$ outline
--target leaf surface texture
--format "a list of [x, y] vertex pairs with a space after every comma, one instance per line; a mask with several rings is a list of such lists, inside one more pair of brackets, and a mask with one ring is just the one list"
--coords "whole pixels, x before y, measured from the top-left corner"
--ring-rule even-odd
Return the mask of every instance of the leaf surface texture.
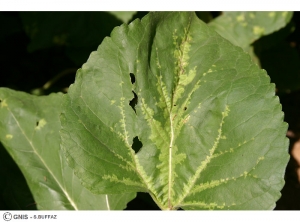
[[8, 89], [0, 88], [0, 139], [4, 146], [19, 166], [24, 175], [35, 200], [38, 209], [47, 210], [90, 210], [94, 209], [101, 210], [118, 209], [116, 210], [124, 209], [127, 203], [135, 197], [134, 193], [121, 194], [115, 195], [97, 195], [93, 194], [81, 185], [79, 179], [74, 175], [73, 171], [67, 164], [64, 156], [60, 149], [60, 138], [59, 134], [60, 126], [59, 116], [61, 111], [62, 94], [54, 94], [39, 97], [20, 92], [15, 91]]
[[[94, 193], [148, 192], [161, 209], [273, 209], [284, 183], [283, 176], [288, 159], [286, 131], [288, 126], [283, 121], [283, 115], [278, 98], [274, 96], [274, 87], [265, 71], [260, 69], [241, 48], [234, 46], [197, 18], [194, 13], [186, 12], [164, 13], [149, 13], [143, 20], [136, 20], [128, 25], [124, 24], [114, 29], [110, 37], [105, 38], [97, 50], [90, 55], [89, 59], [77, 73], [75, 82], [69, 89], [68, 94], [64, 97], [61, 130], [62, 146], [69, 164], [86, 187]], [[134, 141], [138, 141], [142, 144], [140, 149], [133, 149]]]

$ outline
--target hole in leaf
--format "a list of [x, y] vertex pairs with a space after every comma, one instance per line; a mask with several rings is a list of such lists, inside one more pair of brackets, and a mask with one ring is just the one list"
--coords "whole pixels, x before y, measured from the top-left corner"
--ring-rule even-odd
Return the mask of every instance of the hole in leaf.
[[135, 92], [133, 91], [132, 91], [134, 95], [134, 97], [129, 103], [130, 107], [131, 106], [135, 113], [136, 113], [136, 111], [135, 106], [136, 106], [138, 102], [138, 98]]
[[136, 152], [134, 153], [138, 153], [141, 148], [142, 148], [143, 144], [142, 143], [138, 138], [138, 136], [134, 137], [133, 140], [132, 149]]
[[153, 200], [149, 193], [146, 193], [138, 192], [136, 198], [131, 201], [127, 204], [127, 208], [124, 210], [161, 210]]
[[131, 83], [134, 84], [135, 82], [135, 75], [132, 73], [130, 73], [130, 75]]

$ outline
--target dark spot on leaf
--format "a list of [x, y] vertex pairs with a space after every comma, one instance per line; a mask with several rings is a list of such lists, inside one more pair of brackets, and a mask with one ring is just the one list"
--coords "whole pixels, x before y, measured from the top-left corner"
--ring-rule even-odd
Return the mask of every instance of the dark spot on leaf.
[[135, 82], [135, 75], [132, 73], [130, 73], [130, 75], [131, 83], [134, 84]]
[[37, 121], [36, 124], [37, 127], [39, 125], [39, 121]]
[[132, 148], [135, 152], [135, 153], [139, 152], [139, 151], [142, 147], [143, 146], [142, 142], [138, 139], [138, 136], [137, 136], [135, 137], [134, 137], [133, 141]]
[[134, 95], [134, 97], [129, 103], [129, 104], [135, 112], [136, 114], [136, 111], [135, 106], [136, 106], [138, 102], [138, 98], [135, 92], [133, 91], [132, 91]]
[[184, 110], [187, 110], [187, 107], [184, 107]]
[[175, 106], [176, 106], [176, 104], [172, 105]]

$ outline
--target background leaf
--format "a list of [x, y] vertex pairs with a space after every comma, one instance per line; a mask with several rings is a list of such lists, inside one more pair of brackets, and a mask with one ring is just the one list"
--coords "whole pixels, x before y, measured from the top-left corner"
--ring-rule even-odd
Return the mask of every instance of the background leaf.
[[115, 209], [124, 209], [129, 201], [135, 197], [134, 193], [114, 195], [95, 195], [83, 188], [78, 179], [74, 175], [72, 171], [66, 164], [64, 156], [61, 152], [59, 146], [60, 141], [59, 136], [60, 123], [59, 118], [62, 94], [54, 94], [39, 97], [7, 89], [0, 88], [0, 140], [21, 169], [25, 177], [36, 202], [38, 209], [76, 209], [89, 210], [96, 209], [100, 210]]
[[223, 14], [210, 22], [209, 25], [215, 29], [219, 34], [230, 41], [234, 44], [243, 48], [247, 52], [248, 52], [254, 61], [261, 66], [261, 68], [266, 69], [272, 80], [276, 85], [277, 90], [281, 92], [290, 92], [288, 91], [299, 89], [300, 86], [297, 80], [300, 78], [299, 69], [299, 55], [297, 55], [296, 49], [289, 46], [285, 40], [287, 36], [293, 32], [295, 28], [295, 24], [290, 22], [294, 12], [224, 12]]
[[[77, 73], [75, 84], [71, 86], [63, 104], [61, 139], [64, 150], [69, 164], [81, 180], [84, 186], [96, 193], [148, 192], [161, 209], [273, 209], [284, 183], [283, 175], [289, 157], [287, 150], [288, 142], [285, 136], [287, 124], [283, 122], [283, 115], [278, 99], [274, 94], [275, 89], [265, 71], [260, 69], [241, 48], [234, 46], [197, 18], [196, 13], [182, 12], [174, 13], [151, 13], [140, 20], [115, 28], [110, 38], [105, 38], [98, 50], [90, 55], [89, 59]], [[134, 145], [138, 140], [142, 145], [138, 150]]]
[[263, 36], [267, 35], [276, 31], [282, 28], [288, 24], [292, 17], [293, 12], [224, 12], [223, 14], [210, 22], [209, 25], [215, 29], [220, 35], [228, 40], [234, 44], [243, 48], [244, 49], [251, 44], [256, 40]]

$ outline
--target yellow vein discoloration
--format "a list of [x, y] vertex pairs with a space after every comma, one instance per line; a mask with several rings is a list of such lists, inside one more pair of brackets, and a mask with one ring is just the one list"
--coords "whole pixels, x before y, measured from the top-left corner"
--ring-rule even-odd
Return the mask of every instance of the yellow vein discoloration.
[[171, 203], [171, 199], [172, 193], [171, 194], [172, 188], [172, 157], [172, 150], [174, 139], [174, 130], [172, 117], [170, 114], [170, 126], [171, 130], [170, 135], [171, 135], [169, 149], [169, 171], [168, 182], [169, 180], [168, 187], [168, 206], [170, 210], [172, 207]]
[[170, 96], [169, 98], [167, 88], [166, 86], [164, 82], [163, 82], [161, 70], [161, 66], [159, 62], [158, 55], [158, 50], [156, 47], [157, 64], [159, 72], [160, 75], [157, 78], [157, 88], [159, 95], [160, 93], [159, 102], [156, 104], [163, 110], [164, 114], [164, 117], [167, 118], [170, 114], [171, 108], [172, 108]]
[[109, 175], [105, 174], [107, 175], [103, 175], [102, 178], [104, 180], [109, 180], [111, 182], [115, 182], [124, 184], [130, 186], [143, 187], [140, 182], [134, 181], [129, 178], [125, 178], [119, 179], [115, 174]]
[[[109, 151], [115, 156], [119, 159], [123, 161], [131, 167], [132, 167], [134, 171], [135, 167], [132, 163], [125, 159], [120, 155], [115, 152], [115, 151], [111, 149], [105, 144], [101, 141], [99, 139], [91, 130], [89, 130], [87, 126], [79, 119], [79, 121], [90, 134], [98, 141]], [[96, 116], [98, 120], [105, 124], [99, 117], [90, 107], [85, 101], [81, 95], [80, 97], [82, 101], [88, 109], [92, 112], [94, 116]], [[111, 132], [112, 132], [119, 136], [118, 137], [124, 141], [125, 141], [125, 137], [119, 132], [117, 132], [111, 127], [109, 128]], [[131, 150], [131, 147], [129, 143], [125, 143], [126, 147], [127, 145], [128, 150]], [[74, 110], [74, 114], [79, 118], [79, 116]]]
[[177, 113], [178, 117], [176, 121], [176, 130], [177, 132], [175, 136], [177, 136], [179, 134], [182, 127], [188, 120], [190, 117], [190, 115], [187, 115], [183, 116], [185, 112], [185, 108], [190, 104], [190, 100], [192, 95], [200, 86], [200, 84], [201, 80], [198, 80], [196, 84], [195, 84], [193, 88], [186, 98], [186, 99], [182, 104], [178, 110]]
[[189, 58], [188, 52], [189, 53], [192, 39], [191, 35], [188, 34], [188, 31], [189, 27], [185, 29], [185, 33], [179, 46], [178, 45], [177, 41], [176, 30], [174, 31], [173, 36], [174, 41], [173, 43], [175, 46], [174, 56], [176, 60], [175, 63], [176, 67], [174, 71], [175, 71], [175, 80], [177, 80], [175, 88], [173, 93], [172, 104], [176, 104], [178, 100], [181, 96], [184, 91], [185, 86], [192, 82], [196, 74], [196, 66], [195, 68], [190, 70], [188, 74], [186, 74], [186, 70], [185, 70], [188, 64]]
[[213, 188], [227, 183], [229, 181], [234, 179], [231, 178], [224, 178], [226, 179], [215, 180], [209, 181], [205, 183], [200, 184], [196, 186], [194, 186], [189, 195], [190, 195], [197, 192], [198, 193], [204, 191], [204, 190]]
[[176, 149], [173, 153], [173, 149], [175, 136], [175, 129], [174, 120], [177, 114], [177, 108], [176, 106], [178, 101], [181, 97], [183, 92], [186, 85], [190, 84], [196, 75], [196, 66], [194, 70], [190, 70], [189, 75], [186, 74], [186, 68], [189, 63], [189, 54], [191, 45], [190, 45], [192, 38], [189, 32], [191, 20], [188, 25], [184, 30], [184, 35], [181, 40], [178, 46], [177, 39], [179, 38], [176, 34], [177, 30], [175, 28], [173, 35], [173, 43], [175, 46], [174, 56], [175, 60], [175, 68], [174, 72], [175, 76], [175, 86], [172, 97], [171, 112], [169, 117], [170, 125], [170, 133], [169, 156], [169, 160], [168, 190], [168, 209], [173, 209], [173, 204], [171, 201], [173, 197], [174, 193], [172, 186], [173, 182], [173, 169], [174, 171], [176, 161], [172, 162], [175, 155]]
[[152, 177], [149, 177], [146, 173], [144, 169], [139, 162], [137, 155], [135, 155], [135, 161], [137, 169], [139, 172], [139, 174], [144, 182], [148, 190], [150, 195], [151, 195], [153, 199], [158, 205], [162, 210], [164, 207], [165, 206], [161, 205], [162, 201], [159, 197], [158, 193], [157, 193], [155, 188], [155, 184]]
[[233, 206], [237, 205], [235, 203], [231, 203], [230, 205], [223, 203], [224, 204], [220, 205], [214, 202], [210, 203], [202, 202], [197, 201], [199, 202], [187, 202], [179, 206], [180, 207], [190, 207], [192, 208], [193, 206], [202, 208], [211, 210], [214, 209], [221, 209], [228, 208], [232, 206]]
[[193, 188], [194, 185], [199, 177], [201, 172], [204, 170], [211, 160], [216, 149], [218, 145], [222, 135], [222, 127], [224, 123], [224, 119], [228, 116], [230, 110], [228, 105], [226, 105], [225, 109], [222, 113], [222, 116], [219, 127], [218, 132], [217, 138], [216, 138], [212, 147], [209, 151], [209, 154], [204, 161], [201, 162], [201, 164], [196, 171], [194, 175], [195, 176], [192, 176], [188, 182], [188, 184], [184, 184], [183, 192], [176, 202], [180, 204], [184, 199], [190, 193]]
[[[142, 98], [141, 101], [141, 110], [152, 132], [150, 136], [150, 140], [158, 147], [167, 147], [169, 142], [165, 139], [169, 137], [168, 133], [169, 129], [165, 127], [165, 128], [162, 127], [160, 122], [159, 122], [153, 118], [154, 114], [154, 112], [145, 102], [144, 98]], [[136, 158], [136, 163], [139, 167], [141, 171], [141, 174], [148, 187], [148, 188], [163, 205], [163, 200], [159, 199], [159, 196], [155, 188], [155, 183], [152, 178], [148, 176], [141, 166], [138, 160], [138, 158]], [[161, 163], [156, 166], [159, 169], [164, 169], [164, 165], [166, 164], [164, 160], [165, 160], [168, 154], [168, 150], [164, 149], [162, 149], [160, 154], [159, 157], [160, 161], [161, 159]], [[162, 180], [166, 177], [164, 177], [165, 172], [161, 172], [161, 176]]]
[[126, 98], [122, 97], [120, 99], [120, 106], [118, 106], [121, 112], [121, 115], [122, 117], [120, 121], [121, 123], [121, 127], [123, 128], [124, 134], [124, 140], [129, 147], [130, 147], [129, 141], [128, 140], [128, 136], [129, 138], [128, 133], [126, 127], [126, 116], [124, 110], [124, 103], [125, 99]]

